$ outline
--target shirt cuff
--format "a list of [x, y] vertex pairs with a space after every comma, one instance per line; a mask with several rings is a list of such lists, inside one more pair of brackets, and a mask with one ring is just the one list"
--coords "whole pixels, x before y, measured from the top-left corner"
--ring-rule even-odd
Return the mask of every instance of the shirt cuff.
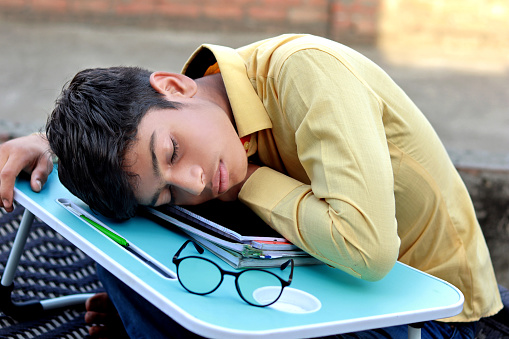
[[291, 192], [304, 184], [286, 175], [267, 167], [261, 167], [254, 172], [244, 184], [239, 194], [239, 200], [249, 207], [268, 224], [271, 225], [271, 213], [275, 206]]

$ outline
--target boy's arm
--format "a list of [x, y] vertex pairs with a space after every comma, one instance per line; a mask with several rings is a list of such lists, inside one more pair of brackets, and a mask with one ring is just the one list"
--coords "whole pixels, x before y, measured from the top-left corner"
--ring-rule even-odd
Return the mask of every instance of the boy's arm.
[[[366, 280], [379, 280], [392, 268], [397, 259], [399, 248], [395, 207], [393, 173], [382, 121], [382, 105], [374, 94], [340, 61], [326, 53], [314, 50], [295, 53], [289, 58], [283, 66], [276, 85], [282, 111], [289, 128], [295, 131], [295, 141], [299, 159], [312, 183], [307, 185], [268, 168], [260, 168], [247, 180], [238, 197], [254, 210], [268, 223], [293, 243], [326, 263]], [[322, 83], [320, 79], [328, 79]]]
[[16, 178], [22, 171], [31, 174], [30, 184], [32, 189], [37, 192], [41, 190], [53, 168], [52, 155], [46, 138], [41, 134], [33, 134], [28, 136], [17, 138], [6, 142], [0, 145], [0, 207], [4, 207], [6, 211], [11, 212], [13, 209], [13, 191]]

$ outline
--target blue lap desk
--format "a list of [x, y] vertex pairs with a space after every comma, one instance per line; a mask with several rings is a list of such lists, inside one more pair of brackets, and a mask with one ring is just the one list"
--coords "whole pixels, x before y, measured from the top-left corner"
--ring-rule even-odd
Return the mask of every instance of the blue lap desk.
[[[226, 276], [222, 284], [216, 292], [206, 296], [193, 295], [182, 288], [177, 279], [166, 278], [154, 270], [106, 236], [68, 211], [55, 201], [59, 199], [68, 199], [91, 213], [87, 206], [64, 188], [59, 181], [55, 169], [40, 193], [32, 192], [28, 180], [18, 179], [15, 189], [15, 200], [158, 308], [186, 328], [203, 336], [222, 338], [249, 338], [253, 337], [276, 338], [306, 337], [321, 336], [403, 324], [409, 324], [453, 316], [461, 311], [464, 298], [460, 291], [448, 283], [398, 262], [387, 276], [378, 282], [361, 281], [327, 265], [303, 266], [295, 267], [290, 292], [279, 306], [261, 308], [248, 305], [238, 296], [232, 276]], [[140, 216], [124, 222], [116, 222], [95, 214], [91, 214], [175, 273], [172, 256], [188, 238], [184, 234]], [[207, 251], [203, 254], [227, 270], [234, 270], [227, 264]], [[286, 279], [288, 269], [282, 272], [276, 267], [270, 270]]]

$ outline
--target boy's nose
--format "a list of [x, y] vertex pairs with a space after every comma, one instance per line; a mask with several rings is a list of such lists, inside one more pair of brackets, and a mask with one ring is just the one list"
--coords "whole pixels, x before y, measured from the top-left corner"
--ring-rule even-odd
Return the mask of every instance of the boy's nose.
[[196, 164], [185, 170], [179, 176], [174, 184], [178, 186], [183, 190], [193, 195], [200, 195], [203, 191], [206, 185], [205, 180], [205, 175], [202, 168]]

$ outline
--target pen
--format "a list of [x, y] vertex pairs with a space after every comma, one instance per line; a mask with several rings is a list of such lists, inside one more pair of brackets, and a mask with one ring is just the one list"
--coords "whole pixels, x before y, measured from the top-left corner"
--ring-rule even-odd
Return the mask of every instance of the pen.
[[163, 265], [157, 262], [152, 261], [148, 255], [133, 245], [130, 245], [126, 239], [105, 227], [88, 217], [76, 206], [66, 199], [57, 199], [57, 202], [60, 204], [70, 212], [92, 226], [126, 250], [150, 267], [163, 276], [170, 279], [177, 279], [174, 273]]
[[115, 242], [120, 245], [140, 259], [148, 265], [167, 278], [174, 279], [174, 275], [170, 274], [148, 259], [142, 254], [137, 251], [136, 249], [129, 245], [128, 241], [97, 223], [86, 216], [82, 214], [78, 216], [97, 229]]
[[127, 247], [129, 246], [129, 244], [125, 239], [102, 226], [95, 222], [89, 218], [82, 214], [78, 216], [83, 219], [100, 231], [111, 239], [117, 243], [122, 246]]

